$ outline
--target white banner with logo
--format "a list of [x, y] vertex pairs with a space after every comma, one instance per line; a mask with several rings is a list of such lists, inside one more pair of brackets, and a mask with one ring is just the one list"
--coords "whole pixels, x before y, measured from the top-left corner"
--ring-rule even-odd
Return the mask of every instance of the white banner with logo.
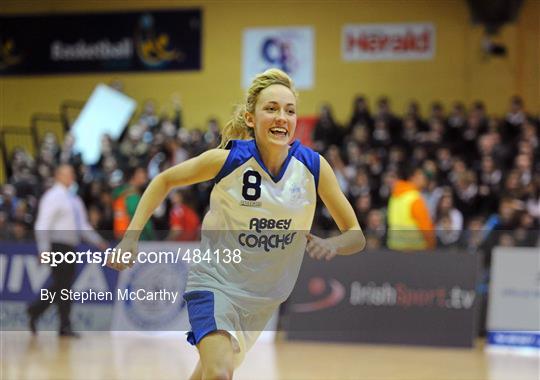
[[344, 61], [385, 61], [408, 60], [429, 60], [433, 59], [435, 55], [436, 35], [435, 26], [430, 23], [408, 23], [404, 24], [348, 24], [343, 27], [342, 32], [342, 56]]
[[[189, 322], [186, 304], [183, 298], [187, 279], [188, 263], [182, 260], [174, 263], [156, 262], [137, 263], [129, 270], [121, 271], [117, 287], [117, 295], [115, 299], [111, 331], [189, 331]], [[183, 253], [190, 249], [200, 248], [199, 243], [157, 242], [139, 242], [138, 250], [146, 253], [155, 252], [159, 258], [159, 252], [179, 252]], [[150, 295], [154, 299], [149, 299]]]
[[540, 252], [539, 248], [496, 247], [493, 252], [490, 282], [490, 286], [487, 327], [489, 344], [495, 346], [533, 348], [540, 349]]
[[245, 30], [243, 36], [243, 66], [242, 79], [243, 87], [247, 88], [256, 75], [270, 68], [278, 68], [288, 73], [293, 79], [297, 89], [311, 89], [314, 85], [314, 30], [310, 27], [289, 27], [285, 28], [250, 28]]

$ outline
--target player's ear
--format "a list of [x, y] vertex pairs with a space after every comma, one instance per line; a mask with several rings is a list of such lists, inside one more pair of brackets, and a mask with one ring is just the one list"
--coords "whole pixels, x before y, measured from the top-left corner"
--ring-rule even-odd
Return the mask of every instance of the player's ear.
[[244, 114], [244, 119], [247, 126], [251, 128], [255, 128], [255, 126], [254, 115], [251, 113], [246, 111]]

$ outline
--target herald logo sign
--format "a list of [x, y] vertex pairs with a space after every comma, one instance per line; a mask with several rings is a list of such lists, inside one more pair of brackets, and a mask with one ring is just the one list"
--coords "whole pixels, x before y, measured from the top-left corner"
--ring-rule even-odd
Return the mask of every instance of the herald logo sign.
[[342, 30], [342, 56], [345, 61], [377, 61], [400, 60], [428, 60], [433, 59], [435, 52], [435, 41], [436, 37], [434, 24], [424, 23], [422, 24], [367, 24], [345, 25]]

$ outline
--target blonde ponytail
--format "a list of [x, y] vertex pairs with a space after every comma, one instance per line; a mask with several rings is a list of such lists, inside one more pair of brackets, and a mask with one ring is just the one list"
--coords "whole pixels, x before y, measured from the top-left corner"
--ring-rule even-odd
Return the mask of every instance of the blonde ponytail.
[[245, 121], [244, 115], [246, 111], [246, 105], [238, 105], [235, 110], [233, 114], [233, 118], [226, 124], [222, 131], [221, 135], [221, 140], [220, 144], [218, 148], [224, 149], [231, 140], [247, 140], [253, 138], [253, 129], [248, 126]]
[[255, 110], [255, 106], [260, 92], [271, 85], [278, 84], [283, 85], [290, 89], [297, 97], [292, 79], [283, 71], [278, 69], [272, 68], [256, 76], [247, 92], [245, 103], [240, 105], [236, 108], [232, 118], [222, 130], [221, 139], [219, 148], [225, 148], [230, 140], [241, 139], [245, 140], [254, 138], [254, 130], [246, 124], [244, 115], [247, 112], [254, 114]]

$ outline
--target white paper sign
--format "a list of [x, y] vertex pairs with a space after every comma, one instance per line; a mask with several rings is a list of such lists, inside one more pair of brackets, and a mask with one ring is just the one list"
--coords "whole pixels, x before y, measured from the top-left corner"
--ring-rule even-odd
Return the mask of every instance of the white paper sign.
[[72, 127], [72, 132], [75, 138], [74, 151], [81, 154], [83, 162], [88, 165], [93, 165], [98, 161], [101, 155], [101, 138], [103, 134], [109, 134], [113, 139], [117, 139], [121, 135], [136, 107], [136, 102], [127, 96], [103, 84], [99, 84], [94, 90]]

